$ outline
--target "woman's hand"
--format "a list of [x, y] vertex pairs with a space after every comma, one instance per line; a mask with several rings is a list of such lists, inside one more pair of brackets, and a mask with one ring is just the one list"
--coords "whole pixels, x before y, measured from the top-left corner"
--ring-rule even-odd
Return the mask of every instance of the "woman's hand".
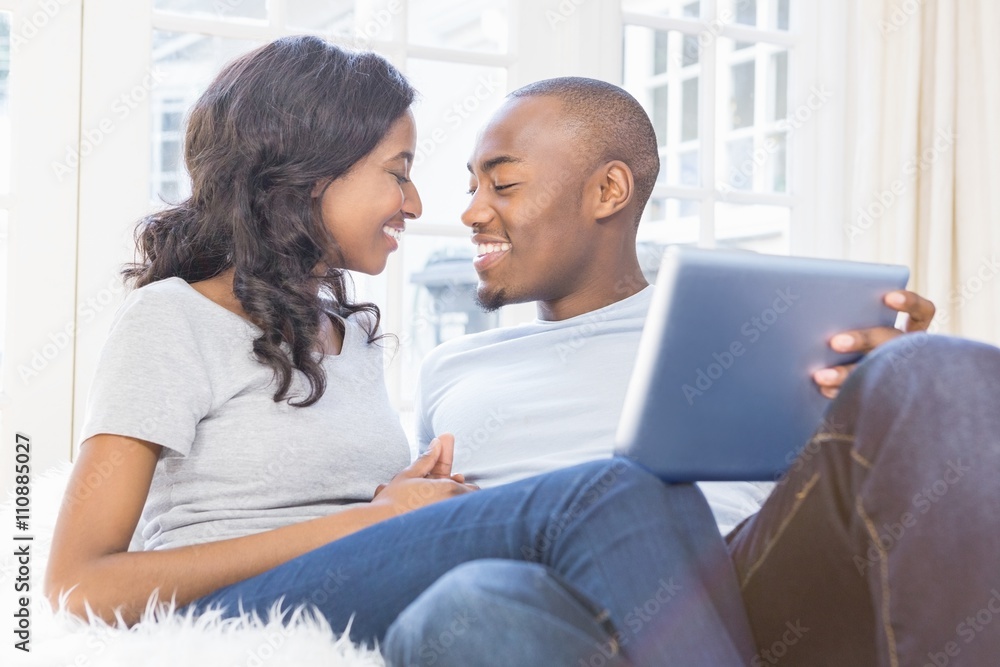
[[464, 483], [464, 475], [451, 473], [454, 448], [454, 437], [447, 433], [433, 440], [429, 449], [409, 466], [399, 473], [387, 484], [378, 485], [372, 503], [389, 505], [399, 514], [414, 510], [424, 506], [478, 489], [477, 485]]

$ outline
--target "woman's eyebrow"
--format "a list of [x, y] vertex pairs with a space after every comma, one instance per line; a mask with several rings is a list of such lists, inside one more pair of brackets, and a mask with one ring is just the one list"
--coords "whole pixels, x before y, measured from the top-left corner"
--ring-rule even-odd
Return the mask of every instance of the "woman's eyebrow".
[[403, 160], [412, 163], [414, 159], [414, 154], [409, 151], [401, 151], [401, 152], [391, 157], [386, 160], [388, 162], [399, 160]]

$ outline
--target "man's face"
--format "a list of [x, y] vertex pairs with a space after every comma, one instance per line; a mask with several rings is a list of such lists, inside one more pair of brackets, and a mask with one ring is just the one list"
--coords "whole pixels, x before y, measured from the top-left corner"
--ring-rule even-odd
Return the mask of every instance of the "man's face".
[[563, 126], [561, 101], [552, 97], [538, 96], [509, 100], [481, 132], [469, 164], [471, 201], [462, 216], [463, 223], [471, 228], [474, 242], [478, 247], [474, 264], [480, 279], [477, 296], [481, 305], [489, 311], [511, 303], [562, 298], [579, 287], [595, 236], [582, 208], [582, 194], [587, 173], [586, 147]]

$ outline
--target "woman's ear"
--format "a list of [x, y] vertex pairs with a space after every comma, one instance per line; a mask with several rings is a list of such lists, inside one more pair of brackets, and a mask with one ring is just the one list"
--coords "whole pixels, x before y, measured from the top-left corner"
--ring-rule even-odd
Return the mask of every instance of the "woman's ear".
[[624, 162], [616, 160], [607, 163], [597, 170], [596, 175], [598, 179], [599, 197], [595, 207], [594, 216], [597, 220], [608, 218], [624, 209], [632, 199], [634, 187], [634, 180], [630, 169]]

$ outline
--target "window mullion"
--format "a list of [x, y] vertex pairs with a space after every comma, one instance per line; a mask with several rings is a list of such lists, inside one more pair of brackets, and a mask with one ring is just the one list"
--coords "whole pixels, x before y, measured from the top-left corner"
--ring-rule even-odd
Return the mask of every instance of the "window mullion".
[[280, 34], [286, 29], [287, 23], [287, 0], [267, 0], [267, 12], [272, 34]]
[[[699, 245], [705, 247], [715, 247], [715, 206], [717, 185], [716, 166], [716, 133], [717, 125], [716, 94], [718, 51], [718, 39], [713, 39], [701, 51], [700, 57], [701, 69], [701, 80], [699, 84], [699, 133], [701, 141], [700, 170], [700, 180], [705, 193], [701, 200], [700, 210]], [[717, 19], [717, 11], [716, 0], [702, 0], [702, 18], [713, 24]]]

